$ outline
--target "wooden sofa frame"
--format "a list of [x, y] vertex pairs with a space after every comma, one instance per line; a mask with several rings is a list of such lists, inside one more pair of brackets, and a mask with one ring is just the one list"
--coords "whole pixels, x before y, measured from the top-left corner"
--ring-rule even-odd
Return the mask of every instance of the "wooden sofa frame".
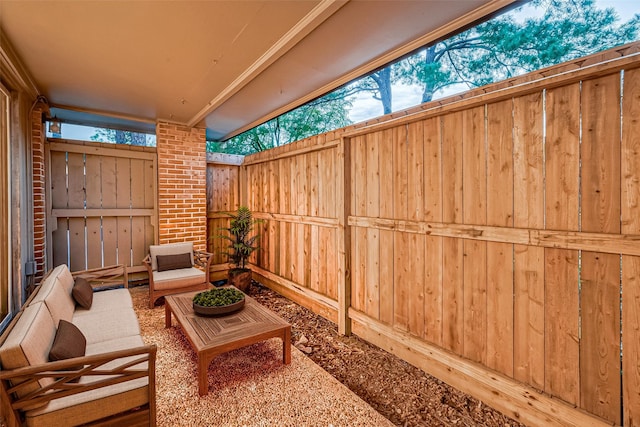
[[[75, 358], [9, 370], [0, 370], [0, 398], [8, 427], [22, 426], [24, 422], [21, 410], [41, 404], [45, 404], [53, 400], [116, 384], [147, 377], [148, 383], [148, 403], [138, 408], [102, 419], [90, 424], [92, 426], [156, 426], [156, 411], [155, 366], [157, 345], [145, 345], [134, 348]], [[122, 284], [124, 279], [124, 286], [128, 287], [126, 267], [122, 265], [81, 271], [71, 274], [75, 277], [85, 277], [94, 288]], [[0, 337], [0, 347], [4, 343], [25, 309], [41, 288], [37, 286], [21, 309], [12, 320]], [[88, 384], [75, 383], [73, 380], [81, 376], [97, 376], [110, 376], [103, 380]], [[22, 398], [17, 398], [17, 392], [28, 384], [36, 385], [37, 389]], [[101, 368], [107, 363], [132, 356], [138, 356], [108, 369]], [[44, 387], [40, 387], [38, 380], [43, 378], [53, 378], [54, 382]], [[16, 386], [11, 386], [11, 380], [16, 379], [25, 380]], [[142, 362], [147, 362], [147, 369], [135, 367]], [[80, 365], [85, 365], [81, 370], [76, 368]]]

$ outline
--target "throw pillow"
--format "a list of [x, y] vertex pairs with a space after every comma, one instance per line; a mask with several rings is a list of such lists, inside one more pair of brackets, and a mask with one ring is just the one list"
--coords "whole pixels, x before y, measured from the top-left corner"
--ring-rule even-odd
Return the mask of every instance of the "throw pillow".
[[[80, 330], [73, 324], [65, 320], [60, 319], [59, 323], [53, 343], [48, 356], [50, 361], [64, 360], [67, 359], [84, 356], [86, 351], [86, 339]], [[72, 370], [78, 370], [83, 368], [83, 365], [70, 368]], [[79, 377], [73, 381], [75, 382], [79, 381]]]
[[186, 268], [191, 268], [192, 266], [190, 253], [181, 253], [183, 254], [163, 255], [157, 255], [156, 258], [158, 268], [157, 271], [160, 272], [170, 270]]
[[72, 289], [72, 295], [77, 304], [83, 308], [90, 309], [92, 304], [93, 298], [93, 290], [91, 286], [87, 280], [83, 278], [76, 278], [74, 285]]

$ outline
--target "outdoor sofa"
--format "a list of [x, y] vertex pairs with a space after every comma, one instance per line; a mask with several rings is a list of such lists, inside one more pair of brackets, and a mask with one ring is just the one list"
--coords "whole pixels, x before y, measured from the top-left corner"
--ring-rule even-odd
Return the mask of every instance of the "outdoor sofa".
[[[155, 360], [157, 346], [144, 344], [127, 285], [125, 267], [121, 266], [71, 273], [65, 264], [50, 271], [0, 337], [0, 393], [5, 409], [9, 404], [8, 425], [49, 426], [90, 424], [95, 425], [156, 425]], [[125, 287], [114, 288], [112, 279], [123, 275]]]

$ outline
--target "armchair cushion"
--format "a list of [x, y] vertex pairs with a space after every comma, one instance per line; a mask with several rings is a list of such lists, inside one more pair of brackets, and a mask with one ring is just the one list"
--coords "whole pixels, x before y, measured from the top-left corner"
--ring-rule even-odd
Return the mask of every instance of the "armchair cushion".
[[156, 255], [157, 261], [157, 271], [159, 272], [178, 269], [188, 268], [192, 267], [191, 253], [184, 253], [180, 254], [160, 255]]
[[182, 242], [180, 243], [176, 243], [157, 245], [151, 245], [149, 248], [152, 270], [154, 271], [158, 271], [157, 256], [160, 255], [171, 255], [176, 254], [191, 253], [191, 263], [193, 266], [193, 242]]
[[206, 278], [205, 272], [194, 267], [185, 269], [171, 270], [160, 272], [154, 271], [153, 274], [154, 289], [160, 290], [165, 289], [178, 289], [181, 287], [185, 287], [199, 284], [205, 282]]

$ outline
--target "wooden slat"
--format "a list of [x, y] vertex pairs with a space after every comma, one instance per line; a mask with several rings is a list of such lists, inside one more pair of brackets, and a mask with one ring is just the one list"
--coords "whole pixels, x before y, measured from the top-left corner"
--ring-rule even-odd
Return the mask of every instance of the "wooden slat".
[[[506, 243], [487, 243], [487, 274], [486, 278], [487, 298], [487, 366], [510, 377], [513, 376], [514, 315], [513, 286], [514, 279], [513, 264], [513, 245]], [[511, 99], [487, 105], [487, 225], [512, 227], [514, 215], [513, 198], [514, 194], [513, 136], [512, 101]]]
[[635, 255], [640, 255], [640, 235], [593, 233], [502, 227], [471, 225], [464, 225], [448, 223], [439, 223], [360, 217], [349, 217], [350, 225], [365, 227], [373, 227], [383, 230], [390, 230], [403, 232], [481, 241], [519, 244], [551, 248], [559, 248], [577, 250], [587, 250], [618, 254]]
[[[622, 345], [624, 350], [622, 356], [623, 425], [636, 427], [640, 426], [640, 257], [622, 256]], [[640, 70], [625, 70], [624, 80], [622, 144], [621, 155], [622, 162], [621, 169], [622, 190], [621, 205], [621, 233], [640, 234]]]
[[[394, 300], [393, 296], [394, 288], [394, 262], [393, 231], [380, 230], [379, 235], [379, 245], [381, 249], [381, 255], [379, 261], [379, 290], [380, 294], [379, 311], [379, 320], [388, 325], [393, 325], [393, 308]], [[392, 140], [393, 138], [391, 130], [386, 130], [381, 133], [379, 139], [378, 155], [380, 160], [378, 164], [380, 177], [379, 184], [379, 207], [379, 216], [385, 218], [389, 218], [393, 217], [393, 198], [388, 195], [393, 194], [393, 163], [389, 160], [393, 159], [393, 148]]]
[[[351, 305], [357, 309], [363, 311], [365, 310], [366, 290], [367, 233], [366, 228], [354, 228], [351, 229], [352, 254], [353, 258], [351, 263], [352, 267], [351, 288]], [[358, 137], [350, 141], [351, 149], [352, 180], [353, 184], [351, 191], [353, 198], [352, 207], [355, 214], [366, 214], [367, 210], [367, 145], [365, 137]]]
[[[544, 389], [544, 364], [545, 294], [544, 271], [544, 249], [522, 245], [514, 245], [514, 378], [540, 390]], [[544, 184], [542, 100], [542, 92], [513, 99], [514, 137], [514, 227], [539, 229], [544, 227]]]
[[[379, 236], [379, 231], [375, 229], [367, 228], [365, 246], [362, 247], [366, 253], [365, 258], [365, 274], [364, 305], [363, 309], [370, 316], [377, 319], [379, 318], [380, 303], [380, 292], [379, 288], [380, 280], [380, 264], [381, 250]], [[366, 136], [365, 145], [365, 151], [366, 175], [364, 184], [365, 215], [372, 217], [377, 217], [380, 213], [380, 187], [379, 156], [380, 134], [371, 134]], [[359, 186], [359, 190], [363, 188]]]
[[[580, 388], [578, 314], [578, 251], [555, 249], [545, 249], [545, 336], [545, 391], [559, 397], [572, 404], [578, 404]], [[546, 174], [545, 205], [546, 227], [550, 229], [571, 230], [578, 230], [579, 148], [579, 104], [580, 96], [579, 85], [573, 85], [548, 91], [546, 100], [547, 130], [545, 160]]]
[[[487, 242], [465, 240], [463, 244], [464, 250], [464, 356], [472, 360], [482, 363], [486, 363], [487, 316], [486, 284], [487, 272]], [[487, 176], [486, 171], [486, 147], [484, 127], [485, 108], [479, 107], [463, 112], [462, 128], [463, 132], [463, 180], [465, 184], [463, 188], [463, 217], [466, 224], [486, 225]]]
[[[580, 397], [581, 407], [616, 424], [621, 424], [620, 400], [621, 396], [620, 369], [620, 255], [582, 252], [580, 305], [581, 309], [580, 374]], [[620, 233], [620, 122], [620, 79], [618, 74], [582, 82], [582, 123], [583, 129], [581, 149], [581, 221], [582, 231]], [[602, 104], [610, 106], [603, 110]]]
[[[130, 208], [131, 204], [131, 180], [132, 176], [131, 165], [131, 160], [126, 158], [116, 158], [116, 165], [117, 174], [116, 187], [116, 207], [121, 208]], [[131, 245], [132, 241], [131, 232], [131, 218], [127, 217], [120, 217], [116, 219], [117, 225], [117, 242], [118, 264], [123, 264], [127, 266], [131, 266]]]
[[[101, 209], [102, 190], [101, 167], [101, 157], [94, 155], [87, 155], [85, 159], [86, 169], [86, 209]], [[87, 254], [87, 268], [91, 269], [94, 268], [102, 267], [102, 241], [101, 218], [86, 218]]]
[[[443, 288], [443, 239], [439, 237], [425, 236], [424, 289], [425, 339], [430, 342], [442, 346]], [[441, 121], [438, 117], [424, 121], [424, 219], [430, 221], [442, 221], [442, 146]]]
[[[463, 273], [464, 262], [463, 251], [463, 243], [462, 239], [443, 238], [443, 325], [442, 340], [444, 348], [459, 354], [463, 354], [464, 320], [464, 313], [463, 294], [464, 290]], [[442, 203], [442, 209], [443, 221], [460, 224], [463, 220], [462, 212], [463, 180], [462, 145], [462, 113], [455, 113], [442, 116], [442, 150], [443, 154], [442, 167], [443, 196]]]

